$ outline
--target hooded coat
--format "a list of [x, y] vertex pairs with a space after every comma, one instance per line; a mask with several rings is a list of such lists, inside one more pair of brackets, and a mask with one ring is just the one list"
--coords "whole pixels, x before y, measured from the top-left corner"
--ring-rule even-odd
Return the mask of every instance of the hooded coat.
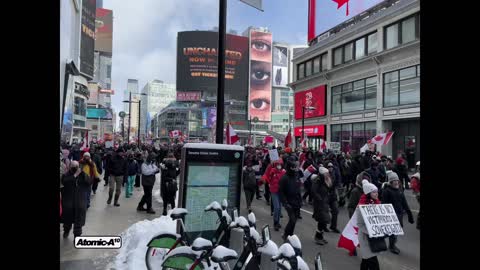
[[312, 178], [312, 188], [311, 192], [313, 199], [313, 209], [314, 207], [313, 217], [317, 222], [325, 224], [330, 224], [330, 215], [329, 208], [328, 193], [329, 189], [325, 181], [325, 177], [321, 174], [313, 180]]
[[62, 181], [63, 187], [61, 192], [62, 204], [62, 210], [61, 223], [71, 224], [73, 223], [80, 227], [85, 225], [87, 205], [87, 198], [85, 194], [90, 191], [92, 180], [82, 171], [76, 178], [72, 172], [68, 172], [63, 176]]

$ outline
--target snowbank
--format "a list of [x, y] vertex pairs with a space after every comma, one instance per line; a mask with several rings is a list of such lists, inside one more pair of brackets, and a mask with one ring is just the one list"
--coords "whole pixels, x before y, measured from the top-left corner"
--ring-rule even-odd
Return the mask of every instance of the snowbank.
[[157, 235], [164, 232], [176, 233], [176, 223], [168, 216], [162, 216], [151, 221], [147, 220], [140, 221], [134, 224], [121, 234], [123, 242], [115, 261], [115, 269], [120, 270], [142, 270], [147, 269], [145, 262], [145, 256], [147, 249], [147, 245], [152, 238]]

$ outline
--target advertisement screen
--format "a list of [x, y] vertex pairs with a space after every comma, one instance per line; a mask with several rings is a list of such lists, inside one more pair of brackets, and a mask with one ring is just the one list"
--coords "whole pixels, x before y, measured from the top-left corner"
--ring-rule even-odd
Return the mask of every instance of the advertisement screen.
[[295, 93], [295, 119], [297, 120], [302, 119], [302, 107], [309, 107], [312, 109], [305, 109], [304, 116], [305, 118], [309, 118], [322, 116], [326, 115], [326, 85], [322, 85], [305, 91]]
[[[178, 33], [177, 42], [177, 79], [176, 81], [177, 91], [203, 91], [203, 98], [212, 97], [216, 97], [217, 93], [217, 85], [218, 33], [209, 31], [187, 31]], [[247, 95], [248, 81], [248, 38], [240, 36], [232, 35], [227, 34], [226, 41], [225, 64], [225, 100], [236, 99], [234, 100], [244, 101]]]
[[112, 117], [112, 112], [110, 109], [102, 108], [87, 108], [87, 115], [86, 113], [87, 119], [97, 119], [99, 118], [105, 120], [111, 120], [113, 116]]
[[271, 121], [272, 77], [272, 34], [270, 33], [260, 32], [252, 29], [250, 32], [250, 75], [249, 77], [250, 81], [249, 106], [249, 117], [253, 118], [258, 117], [258, 121]]
[[[321, 136], [325, 137], [325, 125], [314, 125], [312, 126], [304, 126], [305, 130], [305, 135], [308, 137], [314, 137]], [[301, 126], [299, 127], [295, 127], [294, 132], [294, 136], [297, 137], [301, 137], [302, 135], [302, 128]]]
[[81, 35], [80, 52], [80, 72], [81, 72], [89, 76], [93, 77], [94, 65], [94, 57], [95, 35], [95, 28], [96, 6], [96, 0], [83, 0], [82, 3]]
[[288, 47], [274, 46], [273, 49], [273, 77], [272, 75], [273, 86], [278, 87], [287, 87], [288, 79]]
[[113, 25], [113, 14], [112, 10], [105, 9], [101, 8], [96, 8], [95, 30], [96, 36], [95, 43], [95, 50], [103, 52], [112, 53]]
[[308, 29], [308, 40], [309, 42], [316, 37], [336, 26], [372, 7], [384, 1], [385, 0], [309, 0]]
[[176, 101], [200, 101], [201, 99], [201, 92], [199, 91], [195, 91], [181, 92], [177, 91], [176, 94]]

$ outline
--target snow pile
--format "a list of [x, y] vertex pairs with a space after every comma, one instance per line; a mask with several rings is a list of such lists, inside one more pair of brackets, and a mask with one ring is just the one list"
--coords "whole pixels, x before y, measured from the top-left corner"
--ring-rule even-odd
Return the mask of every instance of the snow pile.
[[279, 251], [278, 250], [278, 246], [273, 241], [269, 240], [264, 246], [258, 248], [258, 250], [259, 252], [271, 257], [278, 255]]
[[154, 236], [164, 233], [169, 233], [176, 234], [176, 223], [170, 217], [162, 216], [151, 221], [147, 220], [140, 221], [134, 224], [121, 234], [122, 242], [123, 242], [115, 261], [115, 269], [120, 270], [141, 270], [146, 269], [145, 256], [147, 249], [147, 245]]
[[309, 268], [306, 262], [299, 256], [297, 256], [298, 269], [301, 270], [309, 270]]
[[288, 243], [285, 243], [281, 245], [279, 249], [279, 253], [285, 258], [290, 258], [294, 256], [295, 256], [295, 252], [292, 246]]
[[188, 214], [188, 210], [184, 208], [174, 208], [170, 213], [170, 215], [177, 215]]
[[217, 246], [213, 251], [212, 258], [212, 260], [217, 262], [221, 262], [229, 260], [236, 259], [238, 256], [237, 252], [236, 252], [233, 250], [220, 245], [221, 246]]
[[252, 212], [247, 216], [249, 223], [250, 226], [255, 226], [256, 224], [256, 218], [253, 212]]
[[212, 247], [213, 246], [212, 242], [206, 239], [199, 237], [197, 238], [196, 238], [192, 244], [192, 250], [196, 251], [203, 250], [207, 250], [207, 249]]
[[290, 235], [292, 236], [288, 236], [288, 238], [287, 238], [289, 243], [291, 244], [293, 248], [296, 248], [301, 250], [302, 246], [301, 248], [301, 243], [297, 235]]
[[208, 205], [205, 209], [205, 211], [209, 211], [213, 210], [217, 211], [221, 211], [223, 210], [221, 206], [217, 201], [214, 201]]
[[250, 227], [250, 235], [254, 240], [255, 238], [256, 243], [259, 244], [263, 244], [263, 241], [256, 229], [252, 227]]

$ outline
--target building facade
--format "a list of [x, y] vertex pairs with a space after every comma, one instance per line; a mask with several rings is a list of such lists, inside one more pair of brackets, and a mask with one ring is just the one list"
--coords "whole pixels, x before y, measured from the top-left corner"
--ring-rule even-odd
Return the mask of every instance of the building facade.
[[[389, 131], [395, 132], [391, 141], [388, 145], [377, 146], [377, 151], [395, 157], [401, 153], [405, 154], [410, 167], [414, 166], [416, 161], [420, 160], [420, 40], [419, 23], [420, 1], [416, 0], [387, 1], [387, 0], [317, 37], [310, 47], [297, 54], [293, 59], [295, 80], [290, 85], [301, 99], [295, 100], [295, 135], [299, 141], [302, 117], [298, 117], [301, 108], [318, 100], [311, 100], [312, 92], [325, 86], [326, 96], [323, 103], [324, 115], [305, 117], [305, 133], [310, 138], [322, 138], [330, 142], [340, 142], [342, 151], [357, 154], [363, 145], [377, 134]], [[316, 110], [308, 115], [319, 115]]]
[[162, 109], [166, 107], [172, 102], [176, 100], [176, 89], [175, 84], [164, 83], [163, 81], [159, 80], [154, 80], [147, 83], [143, 88], [141, 93], [146, 95], [139, 96], [141, 97], [141, 105], [140, 132], [141, 136], [145, 136], [149, 135], [151, 120], [155, 114], [159, 113]]

